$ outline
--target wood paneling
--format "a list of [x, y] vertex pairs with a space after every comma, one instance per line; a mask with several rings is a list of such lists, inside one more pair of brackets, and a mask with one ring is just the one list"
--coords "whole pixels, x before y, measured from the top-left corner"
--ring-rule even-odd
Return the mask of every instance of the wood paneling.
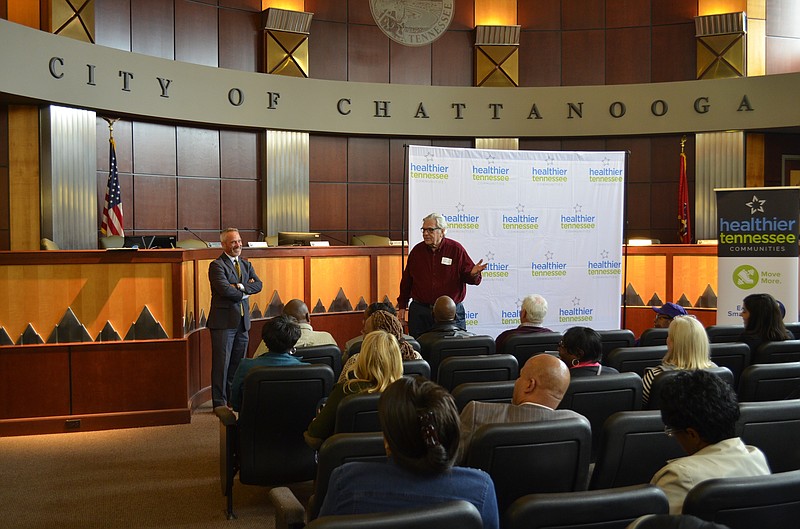
[[616, 28], [642, 26], [649, 26], [650, 22], [651, 4], [651, 0], [606, 0], [606, 28]]
[[179, 126], [176, 130], [177, 148], [177, 175], [182, 176], [195, 176], [220, 177], [220, 131], [214, 130], [184, 127]]
[[347, 162], [348, 182], [373, 182], [388, 183], [389, 175], [389, 140], [380, 138], [363, 138], [356, 137], [348, 139], [348, 151]]
[[561, 0], [538, 0], [535, 2], [518, 1], [518, 22], [523, 29], [536, 30], [557, 30], [561, 29]]
[[629, 151], [628, 160], [628, 171], [626, 178], [628, 182], [649, 182], [651, 154], [650, 139], [648, 138], [625, 137], [625, 138], [612, 137], [606, 140], [606, 148], [611, 151]]
[[561, 86], [561, 61], [552, 59], [561, 57], [561, 33], [557, 31], [522, 31], [520, 38], [519, 64], [520, 86]]
[[252, 12], [224, 9], [220, 9], [218, 13], [219, 19], [219, 67], [253, 72], [258, 71], [259, 60], [260, 22], [261, 17], [260, 12]]
[[34, 2], [29, 0], [7, 0], [6, 4], [8, 20], [20, 24], [36, 29], [41, 29], [40, 14], [40, 7], [38, 1]]
[[694, 17], [698, 15], [697, 8], [697, 0], [672, 0], [668, 1], [656, 1], [651, 3], [652, 7], [651, 16], [653, 25], [679, 24], [681, 23], [692, 22], [692, 27]]
[[138, 174], [150, 174], [175, 175], [177, 167], [176, 140], [176, 130], [175, 126], [140, 122], [133, 122], [133, 171]]
[[662, 82], [692, 80], [696, 79], [696, 56], [695, 29], [694, 23], [652, 27], [651, 82]]
[[348, 80], [358, 82], [372, 82], [385, 83], [389, 82], [389, 39], [375, 26], [357, 26], [351, 25], [348, 29], [347, 59], [348, 63]]
[[455, 0], [453, 17], [449, 29], [452, 30], [473, 30], [475, 25], [474, 18], [474, 13], [473, 0]]
[[405, 157], [406, 151], [406, 146], [415, 145], [419, 145], [426, 146], [431, 144], [429, 140], [421, 138], [393, 138], [389, 140], [390, 144], [390, 179], [391, 183], [403, 183], [405, 180], [406, 161]]
[[174, 3], [161, 0], [137, 0], [131, 4], [131, 51], [148, 55], [170, 59], [175, 59]]
[[562, 0], [562, 30], [582, 30], [603, 28], [605, 20], [605, 0]]
[[10, 243], [10, 250], [39, 250], [40, 230], [39, 142], [39, 116], [38, 107], [32, 106], [10, 105], [8, 109], [8, 120], [9, 184], [8, 188]]
[[[0, 165], [0, 196], [0, 222], [0, 231], [8, 232], [10, 226], [9, 215], [9, 203], [8, 199], [9, 179], [9, 171], [7, 166]], [[0, 250], [7, 250], [9, 249], [1, 245], [0, 246]]]
[[746, 134], [746, 152], [745, 156], [746, 166], [745, 174], [746, 182], [746, 187], [757, 187], [764, 186], [765, 168], [765, 134], [750, 132]]
[[217, 66], [219, 61], [218, 44], [218, 29], [217, 10], [216, 6], [205, 5], [194, 2], [175, 2], [175, 58], [180, 61], [209, 66]]
[[310, 182], [347, 182], [347, 149], [348, 139], [344, 137], [313, 135], [309, 135], [309, 176]]
[[[407, 214], [409, 201], [408, 194], [408, 187], [401, 184], [392, 184], [390, 187], [390, 229], [396, 232], [400, 232], [408, 223]], [[407, 233], [403, 239], [408, 239]]]
[[413, 47], [401, 45], [393, 41], [390, 41], [390, 82], [402, 84], [431, 85], [431, 45]]
[[354, 183], [348, 185], [348, 205], [347, 209], [348, 215], [348, 229], [353, 230], [387, 230], [389, 213], [389, 190], [386, 184], [360, 184]]
[[[353, 307], [358, 303], [360, 296], [366, 300], [370, 300], [370, 282], [364, 279], [370, 277], [370, 257], [365, 256], [361, 257], [332, 257], [311, 259], [311, 273], [315, 280], [311, 287], [311, 304], [315, 304], [320, 299], [322, 303], [328, 310], [341, 288]], [[344, 269], [348, 272], [343, 274]]]
[[310, 183], [309, 200], [311, 207], [309, 213], [309, 228], [314, 231], [329, 230], [347, 230], [347, 185], [343, 183], [339, 184], [331, 183]]
[[315, 17], [312, 21], [311, 31], [309, 39], [309, 77], [317, 79], [338, 80], [342, 81], [347, 80], [348, 64], [347, 60], [348, 54], [347, 26], [339, 23], [321, 21], [317, 21]]
[[651, 221], [650, 217], [651, 209], [650, 205], [651, 197], [651, 184], [647, 182], [637, 183], [631, 182], [626, 185], [626, 212], [625, 237], [629, 238], [638, 236], [645, 237], [651, 237]]
[[356, 24], [375, 25], [374, 21], [372, 17], [369, 0], [348, 0], [348, 22], [351, 24]]
[[314, 20], [326, 21], [343, 22], [347, 21], [347, 2], [333, 2], [329, 0], [305, 0], [305, 11], [314, 13]]
[[220, 203], [220, 179], [188, 178], [179, 178], [177, 181], [178, 187], [177, 208], [178, 212], [177, 221], [177, 228], [181, 229], [186, 226], [195, 231], [200, 230], [208, 230], [212, 231], [218, 229], [220, 225], [219, 219]]
[[262, 0], [218, 0], [219, 7], [238, 9], [247, 11], [260, 13], [262, 9]]
[[606, 84], [648, 83], [650, 79], [650, 27], [640, 27], [638, 28], [613, 29], [606, 31], [606, 71], [605, 80]]
[[118, 0], [113, 2], [94, 2], [95, 26], [95, 44], [131, 52], [131, 11], [130, 0]]
[[562, 85], [566, 86], [585, 85], [603, 85], [605, 78], [605, 35], [603, 31], [595, 30], [583, 30], [579, 31], [562, 32]]
[[0, 348], [0, 419], [8, 419], [57, 415], [68, 415], [70, 411], [69, 355], [67, 348], [44, 346], [16, 346]]
[[[260, 210], [258, 206], [261, 202], [258, 182], [245, 180], [221, 180], [221, 227], [236, 226], [242, 231], [257, 231], [259, 227]], [[217, 213], [211, 211], [212, 215]]]
[[220, 177], [225, 178], [233, 178], [255, 180], [259, 179], [259, 134], [253, 132], [224, 130], [219, 132], [220, 138]]
[[133, 195], [136, 206], [135, 224], [131, 227], [137, 230], [176, 230], [177, 226], [177, 178], [170, 176], [166, 177], [160, 176], [135, 175], [133, 179], [134, 185]]
[[[115, 140], [115, 146], [118, 172], [123, 173], [132, 173], [132, 122], [120, 120], [113, 124], [113, 136]], [[109, 168], [109, 130], [108, 123], [99, 116], [97, 118], [96, 136], [97, 150], [97, 164], [98, 170], [104, 170], [107, 172]]]
[[448, 31], [432, 44], [432, 72], [432, 84], [438, 86], [473, 86], [473, 59], [474, 31]]

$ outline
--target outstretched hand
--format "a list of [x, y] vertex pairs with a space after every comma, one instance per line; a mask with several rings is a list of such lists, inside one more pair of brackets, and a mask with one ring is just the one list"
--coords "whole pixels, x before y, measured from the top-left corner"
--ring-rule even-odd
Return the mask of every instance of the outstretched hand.
[[471, 271], [471, 275], [476, 276], [482, 272], [488, 265], [488, 262], [484, 264], [482, 258], [479, 262], [474, 265]]

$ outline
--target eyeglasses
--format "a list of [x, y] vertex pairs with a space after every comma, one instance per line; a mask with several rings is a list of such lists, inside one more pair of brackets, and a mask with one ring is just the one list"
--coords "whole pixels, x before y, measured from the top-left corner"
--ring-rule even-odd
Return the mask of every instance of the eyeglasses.
[[683, 431], [683, 429], [681, 428], [672, 428], [674, 427], [665, 426], [664, 431], [666, 435], [670, 437], [674, 437], [677, 432]]
[[437, 227], [433, 228], [420, 228], [420, 230], [422, 233], [426, 233], [431, 234], [435, 232], [436, 231], [441, 230], [441, 228]]

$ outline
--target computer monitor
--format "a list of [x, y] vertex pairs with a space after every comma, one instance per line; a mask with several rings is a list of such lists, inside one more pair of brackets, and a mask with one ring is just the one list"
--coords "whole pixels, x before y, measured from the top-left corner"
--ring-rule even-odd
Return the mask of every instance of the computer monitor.
[[310, 246], [312, 241], [320, 241], [320, 233], [308, 232], [278, 232], [278, 246]]
[[144, 235], [142, 236], [126, 236], [124, 239], [124, 247], [130, 248], [147, 249], [171, 249], [176, 247], [176, 236], [156, 235]]

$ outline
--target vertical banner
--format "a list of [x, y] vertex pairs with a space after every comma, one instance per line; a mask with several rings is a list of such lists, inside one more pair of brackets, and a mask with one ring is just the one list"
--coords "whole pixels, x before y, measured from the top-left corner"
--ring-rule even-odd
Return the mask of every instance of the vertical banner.
[[742, 299], [748, 295], [756, 293], [769, 293], [786, 306], [786, 322], [798, 321], [798, 217], [800, 213], [800, 187], [771, 188], [716, 189], [718, 217], [718, 287], [717, 324], [741, 324]]
[[449, 225], [446, 236], [461, 243], [475, 262], [481, 259], [488, 263], [481, 285], [469, 287], [464, 303], [469, 331], [493, 336], [518, 325], [521, 301], [527, 295], [537, 293], [547, 298], [549, 309], [543, 325], [556, 331], [579, 325], [600, 329], [618, 329], [620, 324], [620, 304], [622, 288], [622, 228], [625, 168], [625, 152], [553, 152], [486, 150], [409, 146], [409, 242], [412, 247], [422, 239], [419, 229], [425, 216], [433, 212], [442, 213]]

